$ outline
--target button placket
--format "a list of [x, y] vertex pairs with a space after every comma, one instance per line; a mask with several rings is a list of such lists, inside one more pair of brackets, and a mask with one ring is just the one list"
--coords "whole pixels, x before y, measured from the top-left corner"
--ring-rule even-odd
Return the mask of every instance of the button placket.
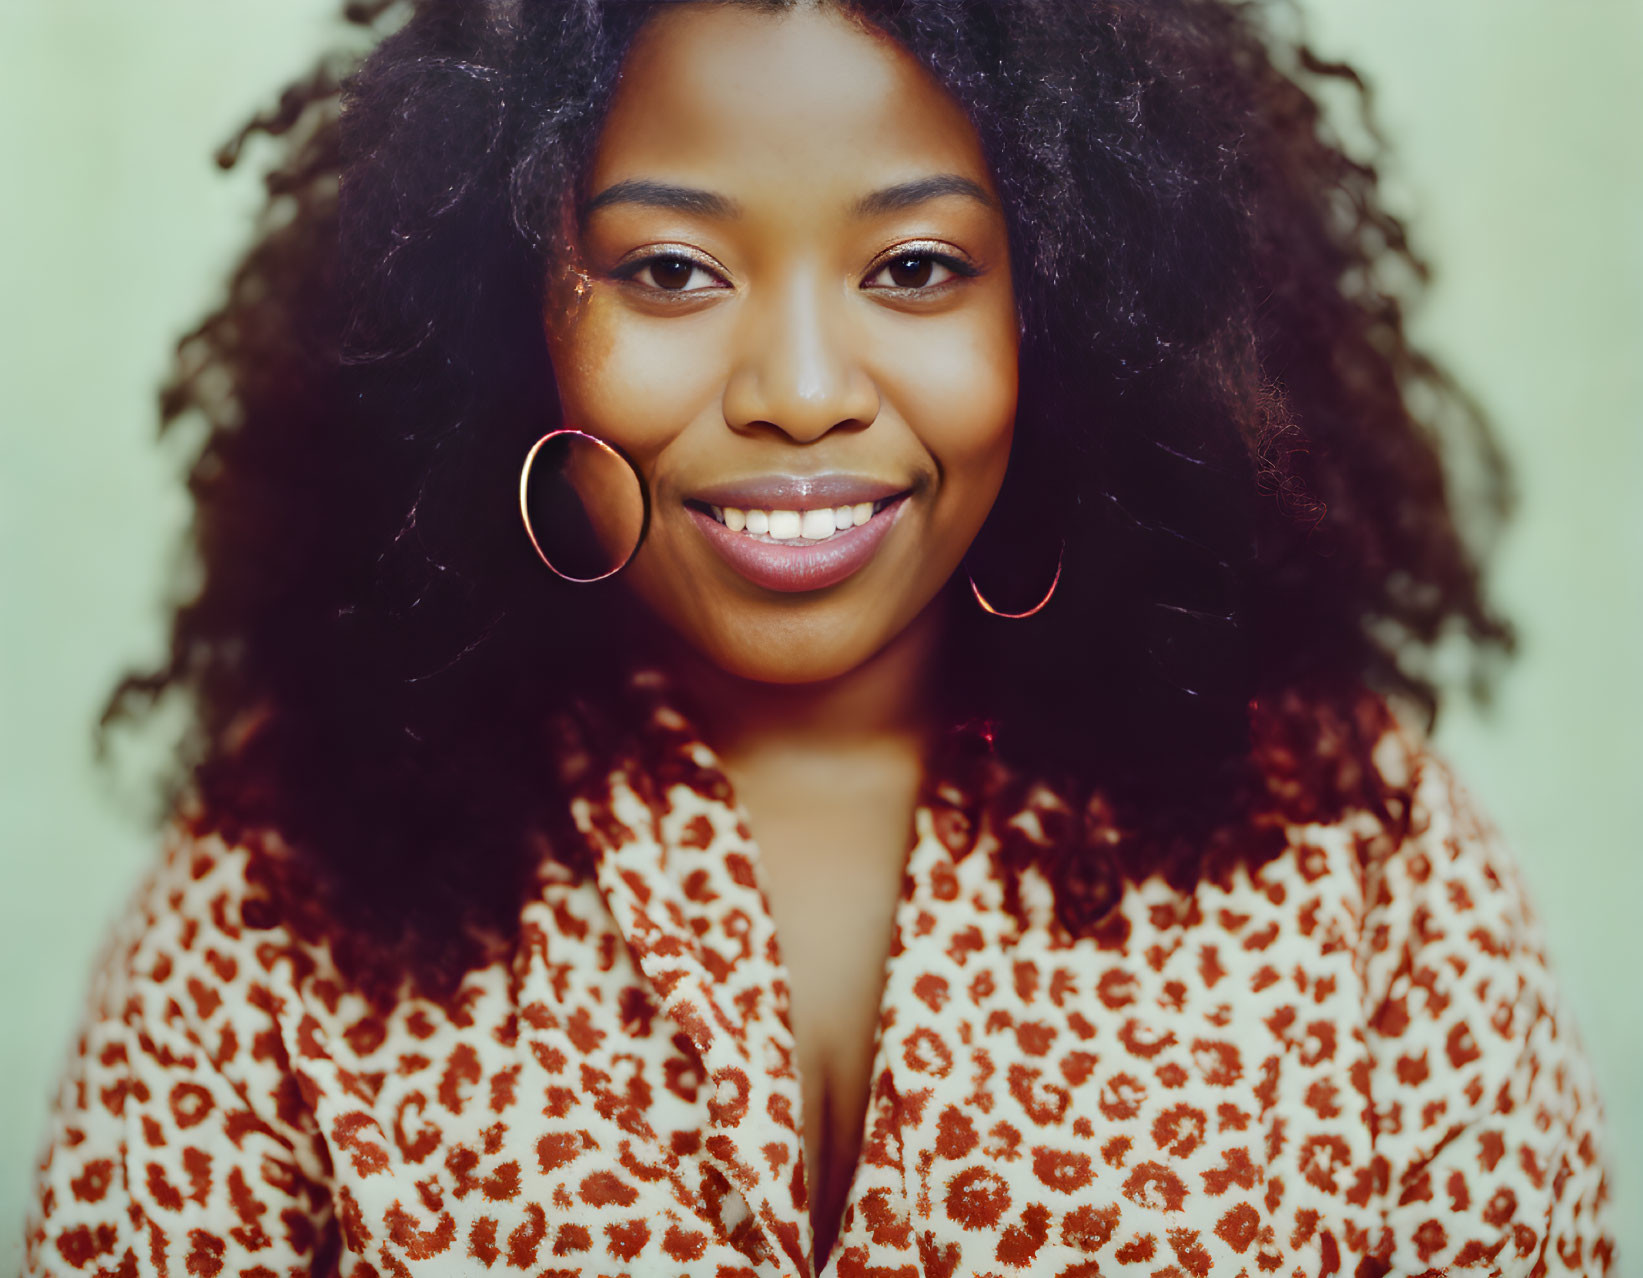
[[[660, 821], [619, 768], [611, 774], [605, 815], [586, 797], [573, 802], [573, 817], [601, 850], [596, 862], [597, 881], [628, 948], [656, 995], [664, 1016], [680, 1028], [697, 1052], [708, 1091], [701, 1157], [724, 1177], [727, 1197], [716, 1204], [720, 1222], [761, 1273], [807, 1272], [808, 1218], [797, 1209], [787, 1177], [802, 1162], [796, 1125], [797, 1080], [791, 1071], [792, 1039], [782, 1011], [769, 996], [737, 1000], [731, 991], [769, 989], [774, 969], [759, 973], [768, 945], [761, 933], [771, 923], [754, 887], [742, 884], [723, 858], [701, 856], [683, 830], [684, 823], [721, 816], [684, 786], [673, 786]], [[728, 915], [745, 919], [746, 932], [725, 950], [726, 930], [713, 924]], [[741, 1216], [730, 1194], [745, 1200], [747, 1218]]]

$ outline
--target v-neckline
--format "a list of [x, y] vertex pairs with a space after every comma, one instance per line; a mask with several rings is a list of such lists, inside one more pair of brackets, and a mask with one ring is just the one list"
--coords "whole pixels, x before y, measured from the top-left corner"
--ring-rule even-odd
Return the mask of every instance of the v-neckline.
[[[879, 1102], [878, 1082], [888, 1063], [884, 1059], [886, 1016], [897, 1013], [890, 996], [893, 978], [916, 904], [926, 842], [934, 838], [932, 816], [923, 782], [913, 808], [910, 836], [902, 855], [896, 900], [891, 910], [889, 943], [879, 973], [877, 1002], [867, 1078], [867, 1098], [856, 1135], [855, 1154], [827, 1256], [818, 1265], [815, 1256], [815, 1235], [809, 1206], [816, 1187], [810, 1184], [804, 1134], [806, 1130], [803, 1077], [789, 997], [777, 1009], [792, 1063], [792, 1081], [798, 1118], [800, 1167], [805, 1186], [805, 1208], [801, 1211], [805, 1254], [810, 1258], [809, 1278], [828, 1278], [835, 1273], [846, 1234], [844, 1225], [853, 1210]], [[791, 991], [791, 975], [770, 908], [768, 877], [747, 811], [715, 754], [715, 764], [726, 780], [727, 805], [735, 814], [739, 830], [747, 831], [745, 841], [761, 901], [772, 928], [771, 962], [784, 990]]]
[[[572, 812], [593, 847], [596, 878], [624, 940], [670, 1015], [699, 1050], [712, 1097], [708, 1103], [712, 1133], [703, 1143], [704, 1156], [741, 1192], [767, 1241], [808, 1278], [835, 1278], [849, 1230], [844, 1227], [866, 1192], [869, 1167], [884, 1166], [899, 1178], [905, 1171], [873, 1158], [887, 1090], [886, 1027], [912, 992], [896, 989], [899, 966], [937, 859], [956, 860], [974, 846], [977, 830], [972, 796], [946, 770], [925, 772], [916, 800], [879, 988], [865, 1106], [856, 1151], [830, 1252], [816, 1265], [804, 1140], [803, 1091], [789, 1001], [789, 973], [775, 931], [765, 873], [746, 810], [716, 752], [706, 743], [670, 681], [660, 670], [643, 669], [628, 678], [640, 731], [625, 737], [610, 768], [587, 774]], [[737, 959], [714, 952], [708, 942], [725, 939], [691, 927], [702, 911], [687, 881], [704, 872], [714, 876], [714, 888], [742, 898], [752, 918], [741, 959], [766, 964], [766, 984], [778, 994], [768, 1001], [756, 985], [731, 996]], [[802, 1208], [791, 1184], [782, 1184], [776, 1150], [789, 1146], [804, 1188]], [[737, 1126], [746, 1113], [755, 1114], [756, 1142]], [[697, 823], [706, 817], [714, 835], [705, 843]], [[755, 957], [750, 938], [762, 933], [764, 953]], [[695, 861], [711, 845], [717, 857]]]

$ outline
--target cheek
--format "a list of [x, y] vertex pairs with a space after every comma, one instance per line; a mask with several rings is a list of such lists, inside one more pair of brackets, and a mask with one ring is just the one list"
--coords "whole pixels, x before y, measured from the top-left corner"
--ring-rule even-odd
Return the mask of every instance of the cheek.
[[1013, 435], [1018, 393], [1017, 350], [1011, 325], [998, 324], [944, 335], [933, 334], [897, 363], [906, 373], [898, 378], [893, 393], [911, 427], [937, 466], [939, 480], [935, 516], [979, 528], [1002, 483]]
[[587, 430], [619, 445], [642, 464], [654, 458], [682, 429], [719, 395], [706, 332], [682, 333], [675, 322], [643, 321], [619, 314], [606, 290], [597, 286], [577, 319], [562, 332], [549, 334], [549, 349], [566, 426]]

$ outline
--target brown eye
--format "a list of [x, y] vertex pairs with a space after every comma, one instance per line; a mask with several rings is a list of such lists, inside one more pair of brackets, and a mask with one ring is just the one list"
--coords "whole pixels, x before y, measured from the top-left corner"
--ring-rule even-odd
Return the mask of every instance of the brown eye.
[[694, 271], [698, 269], [696, 263], [681, 257], [659, 257], [650, 261], [649, 266], [652, 278], [657, 287], [670, 291], [682, 290], [688, 283]]
[[927, 251], [908, 251], [888, 260], [876, 270], [868, 282], [869, 287], [908, 292], [937, 292], [958, 277], [969, 277], [979, 274], [977, 270], [958, 258]]
[[675, 295], [704, 292], [724, 285], [723, 279], [697, 259], [675, 252], [658, 254], [631, 261], [614, 272], [616, 278], [630, 281], [653, 293], [664, 292]]
[[934, 259], [928, 256], [913, 254], [893, 260], [887, 267], [891, 281], [896, 287], [911, 288], [920, 288], [928, 283], [935, 265]]

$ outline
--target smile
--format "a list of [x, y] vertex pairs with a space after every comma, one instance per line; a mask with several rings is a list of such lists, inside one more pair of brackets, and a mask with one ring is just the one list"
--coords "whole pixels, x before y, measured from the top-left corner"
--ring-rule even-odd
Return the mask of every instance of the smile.
[[730, 531], [772, 543], [817, 544], [867, 522], [893, 499], [885, 498], [876, 502], [866, 501], [856, 504], [800, 510], [777, 509], [773, 510], [710, 506], [707, 510]]
[[[892, 528], [910, 490], [886, 493], [883, 486], [836, 480], [823, 482], [781, 483], [724, 488], [711, 494], [723, 500], [688, 499], [684, 504], [707, 541], [734, 570], [757, 586], [788, 593], [821, 589], [849, 578], [869, 561]], [[753, 504], [762, 496], [770, 505]]]

